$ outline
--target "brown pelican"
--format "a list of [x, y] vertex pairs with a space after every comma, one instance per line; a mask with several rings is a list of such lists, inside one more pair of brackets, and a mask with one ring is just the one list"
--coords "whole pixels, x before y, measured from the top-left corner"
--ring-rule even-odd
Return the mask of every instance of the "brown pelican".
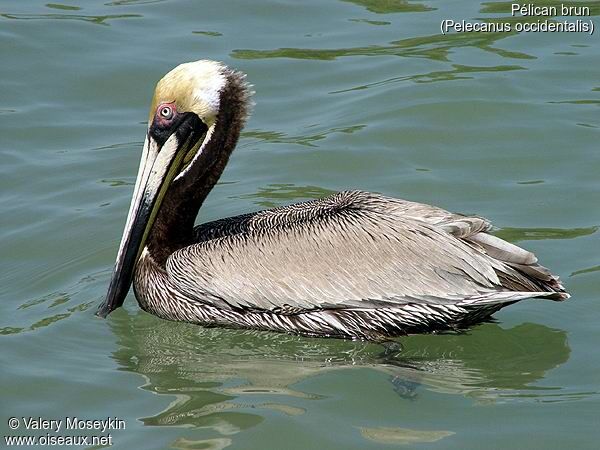
[[97, 313], [101, 318], [122, 305], [132, 283], [141, 308], [162, 318], [211, 326], [225, 326], [291, 332], [307, 335], [379, 340], [389, 336], [458, 328], [483, 320], [504, 306], [531, 297], [563, 300], [569, 297], [557, 277], [540, 265], [532, 253], [489, 234], [492, 225], [484, 218], [451, 213], [437, 207], [360, 191], [344, 191], [321, 199], [219, 220], [194, 226], [197, 213], [226, 166], [248, 114], [251, 92], [243, 74], [217, 62], [205, 60], [179, 65], [157, 83], [150, 111], [148, 128], [132, 200], [107, 296]]

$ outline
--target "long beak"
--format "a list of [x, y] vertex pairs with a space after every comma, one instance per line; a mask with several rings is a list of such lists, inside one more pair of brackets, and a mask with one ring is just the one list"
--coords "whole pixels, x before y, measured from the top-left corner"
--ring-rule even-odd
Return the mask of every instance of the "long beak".
[[184, 137], [179, 133], [174, 133], [160, 146], [149, 132], [145, 142], [132, 200], [107, 295], [105, 300], [99, 307], [95, 314], [103, 318], [123, 304], [132, 282], [135, 265], [144, 247], [147, 237], [168, 187], [180, 168], [184, 158], [194, 144], [190, 142], [191, 134], [180, 143], [178, 139]]

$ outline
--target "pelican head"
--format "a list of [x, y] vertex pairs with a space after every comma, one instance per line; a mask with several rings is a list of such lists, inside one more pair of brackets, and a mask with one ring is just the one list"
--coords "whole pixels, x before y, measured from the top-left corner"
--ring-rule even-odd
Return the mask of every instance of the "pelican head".
[[[180, 65], [164, 76], [157, 84], [150, 109], [147, 132], [130, 208], [106, 298], [96, 313], [103, 317], [122, 305], [132, 283], [135, 265], [147, 243], [148, 237], [167, 198], [172, 191], [180, 191], [181, 197], [188, 186], [204, 177], [209, 179], [210, 188], [216, 182], [238, 138], [246, 116], [249, 92], [243, 75], [215, 61], [201, 60]], [[204, 199], [196, 198], [196, 204]]]

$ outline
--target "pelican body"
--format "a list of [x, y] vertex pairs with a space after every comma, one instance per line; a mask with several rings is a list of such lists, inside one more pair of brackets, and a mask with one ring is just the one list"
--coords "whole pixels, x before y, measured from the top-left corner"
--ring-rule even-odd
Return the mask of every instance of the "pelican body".
[[210, 326], [238, 327], [296, 333], [303, 335], [378, 340], [392, 336], [460, 328], [482, 321], [504, 306], [530, 297], [563, 300], [569, 297], [557, 277], [540, 265], [532, 253], [489, 234], [492, 225], [484, 218], [451, 213], [437, 207], [360, 191], [345, 191], [320, 199], [220, 220], [195, 226], [197, 212], [221, 175], [236, 144], [249, 111], [250, 91], [244, 75], [217, 62], [204, 60], [180, 65], [171, 71], [157, 84], [150, 111], [148, 128], [132, 200], [107, 295], [97, 314], [103, 318], [122, 305], [132, 283], [140, 308], [161, 318]]

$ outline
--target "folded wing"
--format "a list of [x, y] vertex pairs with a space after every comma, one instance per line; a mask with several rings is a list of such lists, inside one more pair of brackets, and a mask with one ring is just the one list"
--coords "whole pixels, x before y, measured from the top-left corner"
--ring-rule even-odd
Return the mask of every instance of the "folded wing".
[[487, 233], [492, 226], [484, 219], [453, 214], [439, 208], [359, 191], [347, 191], [322, 199], [204, 224], [196, 228], [197, 243], [174, 253], [167, 262], [167, 271], [174, 286], [190, 298], [224, 308], [240, 308], [295, 311], [329, 308], [369, 308], [420, 303], [446, 304], [503, 303], [530, 297], [567, 298], [558, 279], [537, 263], [533, 254]]

